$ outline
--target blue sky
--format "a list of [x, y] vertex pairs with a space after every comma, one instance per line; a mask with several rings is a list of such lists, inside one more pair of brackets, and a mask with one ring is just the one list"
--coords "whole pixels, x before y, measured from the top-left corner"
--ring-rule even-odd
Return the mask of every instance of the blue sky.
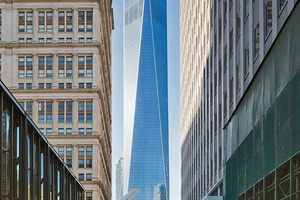
[[[179, 0], [167, 0], [168, 9], [167, 13], [168, 21], [168, 65], [169, 75], [168, 79], [169, 87], [169, 142], [170, 150], [169, 148], [170, 158], [170, 200], [181, 200], [180, 189], [181, 184], [180, 173], [180, 136], [179, 132], [180, 128], [179, 123], [179, 91], [180, 86], [179, 82], [180, 78], [179, 73], [179, 28]], [[123, 0], [113, 0], [114, 16], [114, 22], [115, 28], [112, 37], [112, 136], [113, 150], [112, 154], [113, 174], [113, 200], [115, 200], [115, 166], [118, 160], [123, 154], [123, 77], [123, 37], [122, 12]]]

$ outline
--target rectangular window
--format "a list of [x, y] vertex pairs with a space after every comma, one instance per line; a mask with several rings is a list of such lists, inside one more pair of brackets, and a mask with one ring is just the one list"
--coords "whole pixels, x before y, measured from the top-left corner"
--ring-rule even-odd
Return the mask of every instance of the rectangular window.
[[25, 78], [23, 77], [32, 78], [33, 74], [33, 57], [31, 56], [19, 56], [18, 59], [18, 72], [19, 78]]
[[89, 55], [85, 56], [79, 56], [78, 59], [78, 77], [92, 77], [93, 73], [93, 57], [92, 55]]
[[233, 28], [230, 32], [230, 36], [229, 41], [230, 39], [229, 44], [229, 52], [230, 58], [233, 52]]
[[18, 89], [25, 89], [24, 84], [25, 83], [19, 83], [18, 85]]
[[58, 27], [59, 32], [72, 32], [73, 30], [73, 12], [71, 11], [59, 11], [58, 16], [59, 14]]
[[66, 134], [68, 135], [72, 135], [72, 128], [66, 128]]
[[59, 66], [58, 75], [60, 77], [72, 77], [73, 71], [72, 67], [73, 61], [73, 60], [72, 56], [59, 56], [58, 59], [58, 68]]
[[32, 89], [32, 83], [26, 83], [26, 89]]
[[45, 123], [43, 122], [52, 123], [52, 102], [50, 101], [45, 101], [41, 102], [38, 102], [38, 118], [40, 123]]
[[38, 25], [39, 23], [38, 28], [39, 32], [52, 32], [53, 30], [53, 12], [51, 11], [39, 11], [38, 16], [39, 14], [38, 21]]
[[46, 133], [47, 135], [51, 135], [52, 133], [52, 128], [46, 128]]
[[78, 32], [92, 32], [93, 30], [93, 11], [79, 11], [78, 14]]
[[266, 19], [265, 17], [266, 23], [265, 23], [266, 25], [266, 38], [269, 35], [272, 29], [272, 0], [268, 0], [266, 3]]
[[32, 32], [33, 30], [33, 12], [31, 11], [20, 11], [18, 14], [18, 28], [19, 32]]
[[79, 128], [78, 131], [79, 135], [84, 135], [85, 133], [85, 132], [84, 128]]
[[58, 122], [72, 122], [72, 106], [73, 102], [71, 101], [59, 101], [58, 104]]
[[59, 128], [58, 131], [59, 136], [60, 135], [64, 135], [65, 134], [64, 129], [65, 128]]
[[86, 176], [86, 181], [92, 181], [92, 174], [91, 173], [87, 173]]
[[64, 160], [64, 152], [65, 148], [63, 147], [58, 147], [58, 153], [60, 157]]
[[258, 23], [255, 28], [254, 31], [254, 42], [253, 47], [254, 51], [253, 56], [255, 61], [259, 53], [260, 49], [260, 43], [259, 45], [260, 36], [259, 23]]
[[230, 92], [230, 94], [229, 101], [231, 107], [233, 104], [234, 91], [233, 78], [230, 79], [230, 85], [229, 83], [230, 88], [229, 86]]
[[66, 163], [69, 168], [72, 168], [72, 155], [73, 147], [66, 147]]
[[92, 200], [92, 192], [86, 192], [86, 200]]
[[92, 146], [88, 146], [87, 148], [86, 146], [86, 168], [92, 168]]
[[79, 173], [79, 178], [78, 176], [79, 180], [80, 181], [84, 181], [84, 173]]
[[93, 111], [92, 101], [79, 101], [78, 104], [78, 122], [92, 122], [92, 109]]
[[52, 77], [53, 69], [53, 56], [38, 56], [38, 60], [39, 76], [41, 78], [45, 77], [49, 78], [47, 77]]
[[78, 149], [78, 167], [80, 168], [84, 168], [84, 155], [85, 147], [81, 146], [79, 146]]

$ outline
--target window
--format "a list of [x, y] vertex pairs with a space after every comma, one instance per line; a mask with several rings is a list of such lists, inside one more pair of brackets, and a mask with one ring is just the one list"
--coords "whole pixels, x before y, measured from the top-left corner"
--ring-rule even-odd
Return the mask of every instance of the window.
[[52, 38], [46, 38], [46, 43], [52, 43]]
[[86, 43], [92, 43], [92, 38], [86, 38]]
[[46, 83], [46, 89], [51, 89], [52, 87], [52, 83]]
[[32, 89], [32, 83], [26, 83], [26, 89]]
[[287, 1], [288, 0], [279, 0], [279, 12], [282, 10], [285, 5]]
[[23, 38], [19, 38], [19, 43], [25, 43], [25, 39]]
[[87, 173], [86, 176], [86, 181], [92, 181], [92, 174], [91, 173]]
[[86, 88], [92, 88], [92, 83], [86, 83]]
[[78, 167], [80, 168], [84, 168], [84, 151], [85, 147], [79, 146], [78, 149]]
[[92, 132], [92, 128], [86, 128], [86, 134], [88, 135], [92, 134], [93, 130]]
[[2, 37], [2, 11], [0, 8], [0, 41]]
[[78, 149], [78, 167], [81, 168], [91, 168], [92, 166], [92, 146], [79, 146]]
[[78, 14], [78, 31], [81, 32], [92, 32], [93, 30], [93, 11], [79, 11]]
[[26, 111], [27, 115], [30, 115], [28, 116], [32, 117], [32, 101], [19, 101], [20, 104], [22, 108]]
[[39, 76], [41, 78], [45, 77], [49, 78], [47, 77], [52, 77], [53, 69], [53, 56], [38, 56], [38, 60]]
[[92, 147], [86, 147], [86, 168], [92, 168]]
[[64, 159], [64, 149], [66, 148], [62, 147], [59, 147], [58, 149], [58, 153], [61, 158]]
[[84, 173], [79, 173], [79, 179], [80, 181], [84, 181]]
[[19, 56], [18, 59], [18, 70], [19, 78], [25, 78], [23, 77], [32, 78], [33, 74], [33, 57], [31, 56]]
[[249, 0], [244, 0], [244, 20], [246, 21], [248, 17], [249, 13]]
[[58, 28], [59, 32], [72, 32], [73, 30], [73, 12], [71, 11], [59, 11], [58, 16], [59, 14]]
[[85, 39], [83, 38], [79, 38], [79, 43], [84, 43]]
[[93, 56], [91, 55], [87, 55], [89, 56], [79, 56], [78, 59], [78, 77], [92, 77], [93, 71]]
[[73, 147], [66, 147], [66, 163], [69, 168], [72, 168], [72, 153]]
[[266, 3], [266, 19], [265, 17], [266, 21], [266, 38], [269, 35], [272, 29], [272, 0], [268, 0]]
[[[45, 41], [45, 39], [44, 38], [40, 38], [38, 39], [39, 43], [44, 43]], [[20, 38], [19, 41], [20, 43]]]
[[66, 87], [67, 89], [71, 89], [72, 87], [72, 83], [66, 83]]
[[59, 136], [60, 135], [64, 135], [65, 134], [64, 129], [65, 128], [59, 128], [58, 131]]
[[18, 26], [19, 32], [32, 32], [33, 30], [33, 12], [31, 11], [20, 11], [18, 14], [19, 19], [18, 20], [19, 24]]
[[72, 101], [59, 101], [58, 104], [58, 122], [72, 122]]
[[86, 192], [86, 200], [92, 200], [92, 192]]
[[66, 38], [66, 43], [72, 43], [72, 38]]
[[51, 135], [52, 133], [52, 128], [46, 128], [46, 133], [47, 135]]
[[64, 43], [65, 41], [65, 39], [63, 38], [59, 38], [59, 43]]
[[224, 119], [226, 117], [227, 113], [227, 100], [228, 102], [227, 97], [227, 91], [225, 91], [224, 94], [224, 102], [223, 106], [224, 112]]
[[73, 62], [72, 56], [59, 56], [58, 59], [58, 63], [59, 61], [58, 66], [59, 67], [58, 74], [59, 72], [58, 76], [61, 77], [72, 77], [72, 60]]
[[92, 101], [79, 101], [78, 104], [78, 122], [92, 122]]
[[18, 85], [18, 89], [25, 89], [24, 84], [25, 83], [19, 83]]
[[52, 11], [39, 11], [38, 16], [39, 14], [38, 23], [38, 28], [39, 32], [52, 32], [53, 30], [53, 15]]
[[253, 47], [254, 51], [253, 55], [254, 54], [253, 58], [254, 56], [254, 60], [256, 60], [260, 50], [260, 43], [259, 45], [260, 41], [259, 43], [260, 36], [259, 23], [258, 23], [255, 28], [254, 31], [254, 42]]
[[64, 83], [59, 83], [59, 89], [64, 89]]
[[68, 135], [72, 135], [72, 128], [66, 128], [66, 134]]
[[79, 88], [84, 88], [84, 83], [79, 83]]
[[26, 43], [32, 43], [32, 38], [26, 38]]
[[38, 89], [44, 89], [44, 83], [38, 83]]
[[84, 135], [85, 133], [85, 132], [84, 128], [80, 128], [79, 127], [78, 132], [80, 135]]
[[45, 101], [41, 102], [38, 102], [38, 119], [39, 123], [45, 123], [43, 122], [52, 123], [52, 102], [50, 101]]

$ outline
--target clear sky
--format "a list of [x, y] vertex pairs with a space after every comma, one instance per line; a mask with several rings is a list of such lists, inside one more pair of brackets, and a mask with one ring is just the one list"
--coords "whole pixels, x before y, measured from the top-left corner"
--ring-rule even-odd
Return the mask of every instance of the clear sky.
[[[168, 65], [169, 75], [168, 79], [169, 87], [169, 134], [170, 180], [170, 200], [181, 200], [180, 188], [181, 184], [180, 171], [180, 148], [179, 103], [180, 102], [179, 98], [180, 86], [179, 82], [180, 78], [179, 71], [179, 63], [180, 59], [179, 48], [179, 0], [167, 0], [168, 34]], [[113, 200], [115, 200], [115, 166], [119, 158], [123, 156], [123, 40], [123, 24], [122, 26], [123, 18], [123, 10], [122, 8], [124, 0], [113, 0], [114, 18], [114, 28], [112, 38], [112, 144], [113, 142], [112, 163], [113, 166], [112, 171], [112, 186]]]

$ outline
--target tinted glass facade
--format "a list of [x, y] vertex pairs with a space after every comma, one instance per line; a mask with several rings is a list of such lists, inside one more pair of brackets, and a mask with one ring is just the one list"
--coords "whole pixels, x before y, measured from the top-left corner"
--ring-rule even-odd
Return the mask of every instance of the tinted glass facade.
[[0, 80], [0, 117], [1, 121], [0, 132], [0, 147], [1, 151], [0, 158], [0, 191], [2, 200], [23, 199], [21, 200], [34, 199], [61, 199], [84, 200], [83, 188], [74, 175], [60, 158], [48, 141], [44, 137], [39, 130], [11, 94]]
[[166, 1], [146, 0], [126, 0], [124, 4], [124, 77], [124, 126], [125, 158], [124, 162], [125, 174], [125, 191], [136, 189], [141, 191], [136, 199], [151, 200], [154, 198], [155, 186], [162, 185], [166, 188], [165, 196], [161, 199], [169, 199], [169, 173], [168, 140], [168, 114], [167, 55], [166, 14]]

